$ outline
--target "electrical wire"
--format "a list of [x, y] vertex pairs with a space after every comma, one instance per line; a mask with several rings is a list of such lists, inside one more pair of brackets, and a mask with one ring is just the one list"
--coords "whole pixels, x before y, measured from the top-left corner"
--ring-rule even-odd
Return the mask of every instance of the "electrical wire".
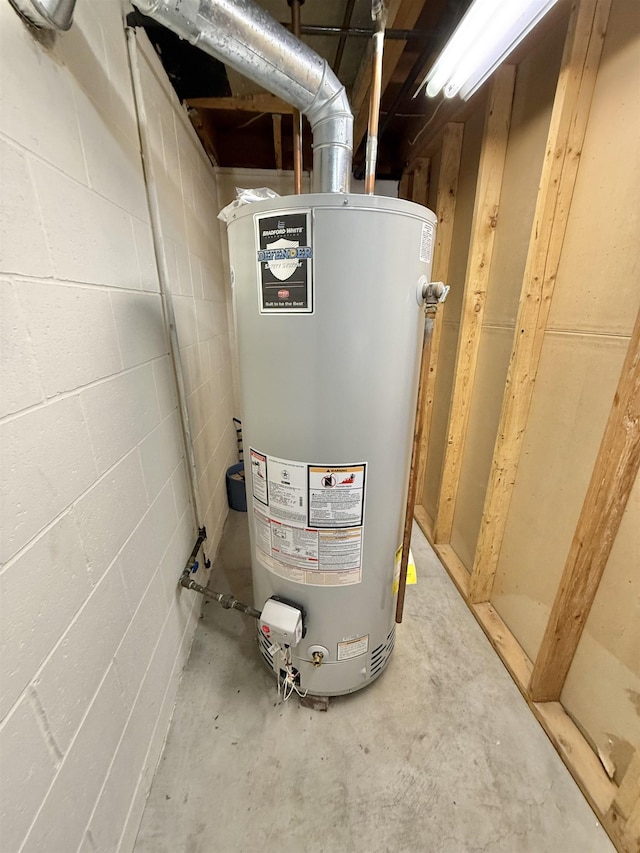
[[444, 97], [437, 106], [429, 119], [418, 132], [414, 138], [409, 141], [409, 146], [413, 147], [422, 135], [429, 127], [435, 119], [440, 109], [445, 101]]
[[[278, 649], [279, 661], [283, 666], [278, 665], [276, 674], [278, 702], [280, 703], [280, 698], [282, 694], [282, 702], [286, 702], [290, 699], [294, 692], [301, 698], [306, 697], [308, 690], [302, 692], [296, 683], [297, 674], [294, 670], [291, 658], [291, 650], [289, 646], [284, 650]], [[285, 673], [284, 678], [280, 674], [283, 669]]]

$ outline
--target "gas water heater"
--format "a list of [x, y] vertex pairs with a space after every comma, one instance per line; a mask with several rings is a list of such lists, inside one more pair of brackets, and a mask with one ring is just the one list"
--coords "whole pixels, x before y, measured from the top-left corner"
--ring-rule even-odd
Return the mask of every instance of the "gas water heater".
[[402, 536], [417, 391], [417, 376], [424, 320], [421, 297], [423, 286], [430, 281], [436, 218], [429, 210], [408, 201], [368, 195], [323, 193], [270, 199], [238, 208], [227, 223], [240, 376], [248, 512], [255, 607], [263, 611], [258, 624], [258, 644], [265, 661], [278, 677], [288, 674], [300, 691], [327, 696], [349, 693], [367, 685], [384, 670], [394, 646], [394, 564]]

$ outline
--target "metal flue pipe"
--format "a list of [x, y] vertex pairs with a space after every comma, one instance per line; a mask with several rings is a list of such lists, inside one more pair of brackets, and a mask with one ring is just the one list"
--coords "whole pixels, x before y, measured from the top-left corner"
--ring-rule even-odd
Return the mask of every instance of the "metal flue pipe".
[[[302, 142], [302, 115], [300, 111], [294, 108], [293, 113], [293, 154], [294, 176], [294, 190], [295, 194], [302, 194], [302, 188], [303, 153]], [[301, 18], [300, 14], [301, 0], [289, 0], [292, 18], [291, 25], [291, 30], [297, 39], [300, 37]]]
[[71, 27], [74, 9], [76, 0], [9, 0], [15, 9], [25, 18], [37, 27], [59, 31], [66, 31]]
[[320, 192], [348, 192], [350, 187], [353, 139], [353, 118], [344, 88], [326, 61], [296, 38], [262, 9], [249, 0], [136, 0], [136, 6], [144, 14], [158, 21], [182, 37], [293, 105], [308, 117], [313, 133], [313, 190]]

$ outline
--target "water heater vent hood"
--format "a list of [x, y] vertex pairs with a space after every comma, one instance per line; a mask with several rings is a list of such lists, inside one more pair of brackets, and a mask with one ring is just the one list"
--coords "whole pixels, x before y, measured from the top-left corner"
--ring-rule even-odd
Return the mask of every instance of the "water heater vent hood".
[[265, 11], [249, 0], [137, 0], [136, 5], [139, 10], [294, 106], [307, 116], [313, 130], [314, 172], [313, 190], [317, 192], [349, 192], [353, 141], [353, 118], [344, 88], [326, 61], [279, 24]]

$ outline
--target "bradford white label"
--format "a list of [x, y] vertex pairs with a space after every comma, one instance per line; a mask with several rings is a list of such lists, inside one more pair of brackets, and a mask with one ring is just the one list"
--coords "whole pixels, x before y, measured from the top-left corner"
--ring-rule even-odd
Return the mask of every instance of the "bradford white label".
[[310, 229], [310, 210], [299, 212], [281, 213], [277, 215], [256, 215], [259, 300], [260, 313], [313, 313], [312, 251]]

